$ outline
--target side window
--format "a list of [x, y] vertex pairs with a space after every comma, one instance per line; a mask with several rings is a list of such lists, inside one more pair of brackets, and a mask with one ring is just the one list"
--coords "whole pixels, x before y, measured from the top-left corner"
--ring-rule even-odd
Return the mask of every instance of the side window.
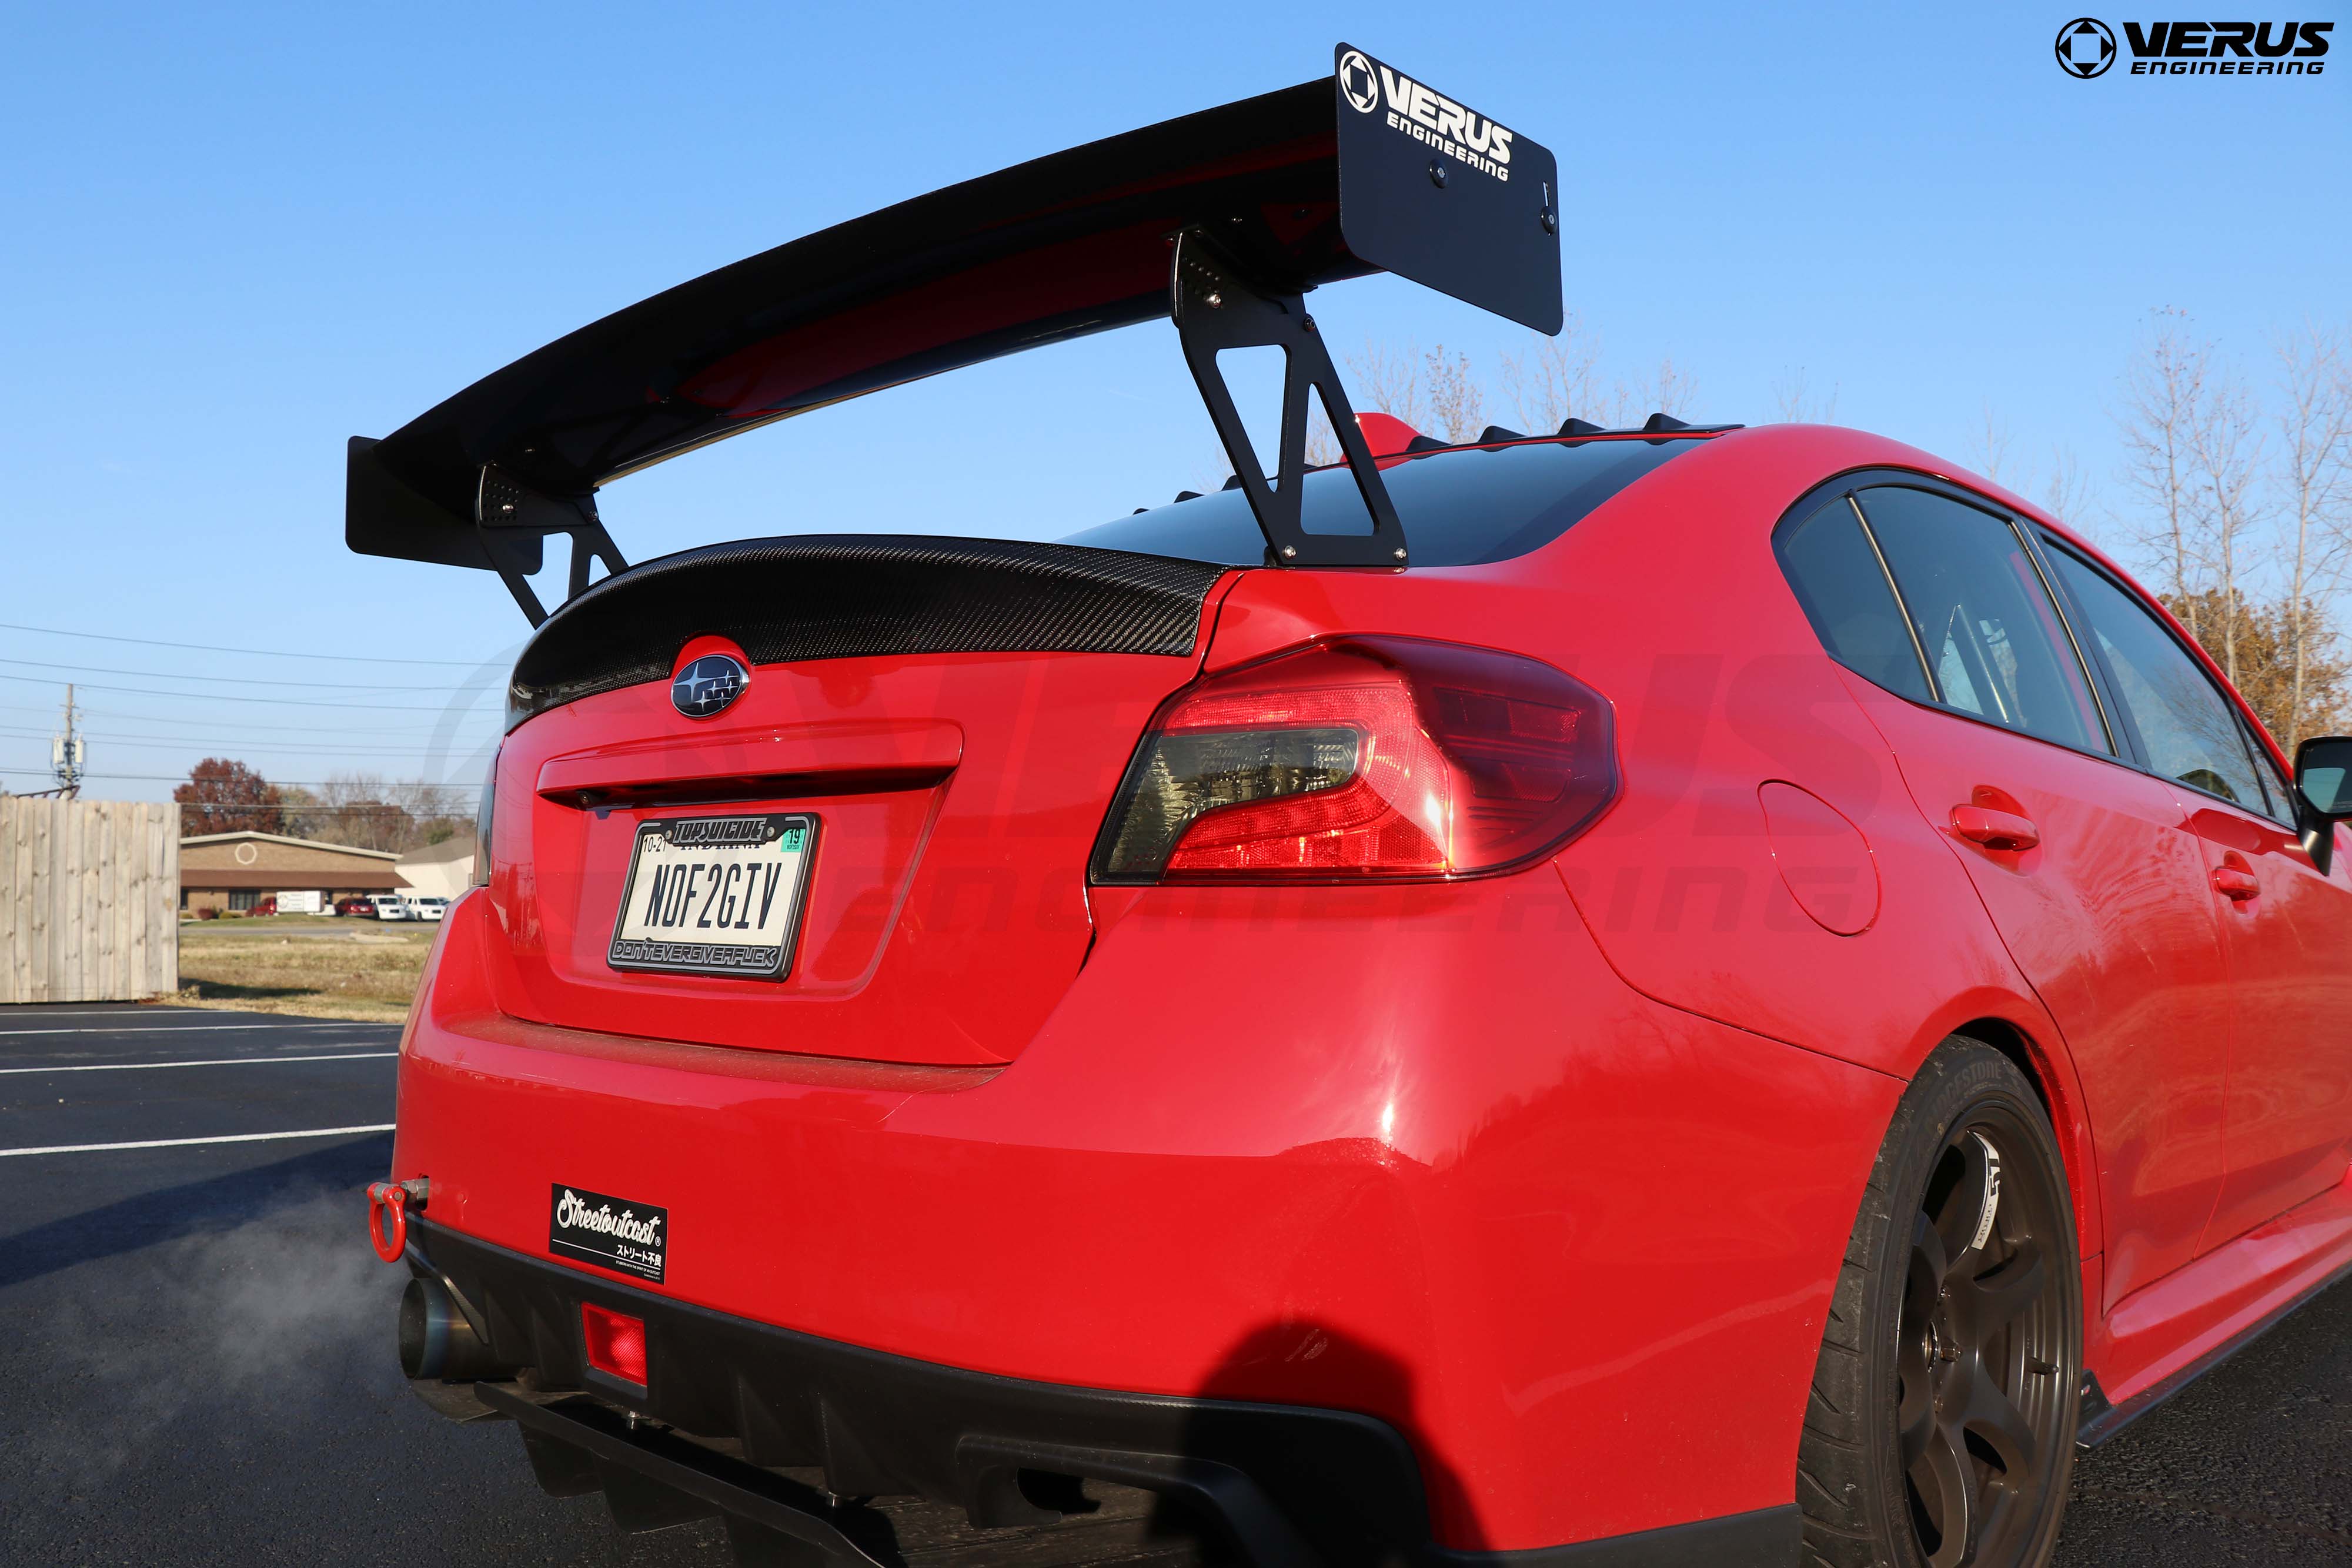
[[1916, 649], [1876, 556], [1850, 502], [1843, 495], [1799, 522], [1780, 530], [1774, 541], [1786, 577], [1825, 647], [1837, 660], [1882, 687], [1921, 702], [1933, 700]]
[[2062, 549], [2050, 551], [2054, 567], [2090, 624], [2155, 772], [2259, 812], [2272, 810], [2243, 739], [2235, 711], [2169, 632], [2135, 600], [2099, 571]]
[[1936, 494], [1898, 486], [1862, 491], [1859, 502], [1903, 597], [1944, 705], [2011, 729], [2088, 751], [2112, 752], [2088, 679], [2025, 547], [2006, 519]]

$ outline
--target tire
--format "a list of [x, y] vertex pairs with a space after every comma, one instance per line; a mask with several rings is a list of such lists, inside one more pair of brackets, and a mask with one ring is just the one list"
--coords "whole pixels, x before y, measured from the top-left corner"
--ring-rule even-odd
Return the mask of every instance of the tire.
[[1837, 1281], [1801, 1437], [1797, 1480], [1807, 1568], [2041, 1568], [2054, 1549], [2072, 1471], [2082, 1382], [2083, 1308], [2077, 1237], [2063, 1157], [2032, 1086], [2011, 1061], [1986, 1044], [1956, 1035], [1933, 1052], [1900, 1102], [1874, 1166]]

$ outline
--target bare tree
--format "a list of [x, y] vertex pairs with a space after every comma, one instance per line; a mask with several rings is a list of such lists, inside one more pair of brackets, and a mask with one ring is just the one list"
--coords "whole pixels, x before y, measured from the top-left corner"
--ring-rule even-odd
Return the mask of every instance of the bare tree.
[[2277, 732], [2290, 749], [2313, 730], [2309, 721], [2316, 716], [2308, 702], [2315, 664], [2321, 661], [2330, 640], [2317, 614], [2342, 587], [2348, 551], [2352, 551], [2352, 362], [2342, 332], [2308, 321], [2275, 343], [2283, 406], [2279, 418], [2282, 505], [2285, 515], [2288, 585], [2285, 653], [2290, 667], [2286, 727]]
[[2205, 399], [2189, 425], [2189, 451], [2196, 463], [2204, 522], [2205, 582], [2219, 593], [2226, 613], [2219, 631], [2221, 664], [2233, 684], [2241, 679], [2239, 607], [2245, 603], [2255, 530], [2261, 519], [2261, 501], [2257, 487], [2264, 454], [2258, 404], [2242, 378], [2225, 365], [2208, 364]]
[[1978, 471], [1996, 483], [2008, 486], [2010, 482], [2010, 455], [2013, 441], [2008, 423], [1997, 415], [1989, 399], [1982, 403], [1981, 423], [1974, 438], [1974, 448], [1969, 455]]
[[1467, 354], [1457, 351], [1450, 356], [1441, 343], [1425, 357], [1425, 384], [1429, 410], [1436, 426], [1428, 433], [1456, 443], [1475, 440], [1486, 426], [1484, 392], [1473, 372]]
[[1604, 423], [1616, 426], [1629, 426], [1641, 423], [1651, 411], [1679, 417], [1695, 410], [1698, 395], [1698, 383], [1696, 375], [1666, 355], [1652, 373], [1631, 383], [1619, 382], [1610, 417]]
[[2052, 515], [2087, 533], [2092, 531], [2086, 524], [2095, 506], [2094, 490], [2072, 449], [2062, 444], [2053, 444], [2051, 468], [2039, 486], [2042, 505]]
[[[1635, 426], [1653, 411], [1679, 416], [1692, 411], [1698, 394], [1696, 376], [1666, 355], [1646, 377], [1601, 382], [1599, 347], [1593, 336], [1572, 313], [1558, 338], [1536, 338], [1524, 350], [1498, 355], [1499, 401], [1508, 403], [1516, 419], [1531, 434], [1549, 434], [1572, 416], [1606, 427]], [[1475, 440], [1486, 428], [1491, 394], [1470, 355], [1439, 347], [1425, 353], [1414, 343], [1401, 350], [1368, 340], [1362, 353], [1348, 357], [1351, 395], [1359, 411], [1390, 413], [1418, 431], [1455, 443]], [[1313, 463], [1338, 461], [1339, 449], [1318, 412], [1310, 418], [1308, 456]]]
[[1573, 416], [1602, 423], [1605, 412], [1598, 372], [1599, 343], [1572, 311], [1557, 337], [1535, 336], [1523, 351], [1501, 353], [1498, 381], [1520, 426], [1532, 434], [1550, 434]]
[[467, 791], [419, 779], [391, 781], [376, 772], [333, 771], [320, 786], [309, 812], [318, 824], [317, 835], [353, 847], [400, 852], [451, 837], [469, 825], [471, 812]]
[[[2197, 614], [2197, 602], [2191, 599], [2199, 576], [2197, 557], [2203, 529], [2200, 494], [2194, 479], [2193, 428], [2204, 411], [2210, 345], [2192, 338], [2186, 312], [2168, 309], [2158, 312], [2152, 333], [2125, 377], [2124, 402], [2117, 419], [2126, 456], [2124, 476], [2127, 487], [2151, 508], [2158, 521], [2138, 541], [2161, 560], [2167, 578], [2166, 591]], [[2189, 629], [2202, 639], [2202, 629], [2191, 619]]]
[[2016, 441], [2008, 421], [1987, 400], [1982, 403], [1981, 422], [1972, 440], [1969, 459], [1979, 473], [2018, 495], [2039, 499], [2047, 511], [2063, 519], [2079, 526], [2093, 507], [2093, 488], [2072, 449], [2061, 444], [2052, 444], [2048, 464], [2021, 460], [2015, 455]]
[[1801, 366], [1785, 369], [1771, 389], [1778, 423], [1829, 423], [1834, 422], [1840, 387], [1833, 382], [1826, 394], [1817, 397], [1811, 390], [1807, 368]]
[[1419, 431], [1427, 431], [1433, 420], [1423, 378], [1426, 361], [1416, 344], [1408, 344], [1401, 352], [1368, 340], [1361, 353], [1347, 358], [1358, 410], [1386, 413]]

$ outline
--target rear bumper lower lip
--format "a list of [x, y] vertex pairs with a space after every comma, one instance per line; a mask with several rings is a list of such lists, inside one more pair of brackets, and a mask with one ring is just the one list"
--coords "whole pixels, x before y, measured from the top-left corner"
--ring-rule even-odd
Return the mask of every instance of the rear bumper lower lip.
[[[845, 1568], [890, 1563], [858, 1538], [858, 1512], [827, 1498], [914, 1494], [964, 1506], [975, 1525], [1046, 1522], [1021, 1499], [1021, 1470], [1076, 1475], [1160, 1492], [1219, 1525], [1249, 1561], [1272, 1565], [1524, 1563], [1543, 1568], [1678, 1568], [1703, 1563], [1793, 1563], [1799, 1537], [1796, 1510], [1784, 1507], [1573, 1545], [1504, 1552], [1451, 1550], [1432, 1542], [1420, 1469], [1409, 1443], [1389, 1424], [1355, 1412], [1087, 1388], [986, 1375], [878, 1352], [737, 1318], [478, 1240], [419, 1218], [411, 1220], [411, 1267], [446, 1281], [501, 1362], [531, 1369], [539, 1394], [506, 1383], [476, 1385], [481, 1403], [523, 1425], [543, 1481], [559, 1490], [551, 1469], [584, 1479], [561, 1490], [604, 1490], [618, 1516], [629, 1491], [640, 1506], [649, 1487], [669, 1515], [721, 1517], [746, 1562], [768, 1560], [781, 1535]], [[579, 1329], [583, 1301], [630, 1314], [646, 1322], [650, 1379], [643, 1391], [617, 1384], [586, 1365]], [[767, 1468], [823, 1467], [825, 1491], [797, 1484]], [[740, 1446], [740, 1458], [660, 1428]]]

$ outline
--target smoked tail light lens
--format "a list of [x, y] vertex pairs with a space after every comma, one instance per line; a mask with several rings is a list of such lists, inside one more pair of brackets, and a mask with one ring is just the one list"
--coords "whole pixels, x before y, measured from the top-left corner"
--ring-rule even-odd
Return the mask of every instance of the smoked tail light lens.
[[1140, 743], [1099, 838], [1090, 873], [1098, 884], [1232, 880], [1318, 881], [1451, 878], [1509, 870], [1549, 853], [1599, 818], [1618, 789], [1612, 707], [1598, 693], [1545, 663], [1496, 651], [1409, 638], [1350, 636], [1325, 640], [1196, 682], [1167, 702]]
[[499, 762], [498, 748], [494, 749], [488, 770], [478, 799], [476, 830], [476, 847], [472, 886], [487, 886], [490, 881], [491, 861], [491, 836], [495, 814], [495, 796]]
[[642, 1320], [584, 1301], [581, 1307], [585, 1354], [590, 1365], [614, 1377], [642, 1386], [648, 1383], [645, 1324]]

